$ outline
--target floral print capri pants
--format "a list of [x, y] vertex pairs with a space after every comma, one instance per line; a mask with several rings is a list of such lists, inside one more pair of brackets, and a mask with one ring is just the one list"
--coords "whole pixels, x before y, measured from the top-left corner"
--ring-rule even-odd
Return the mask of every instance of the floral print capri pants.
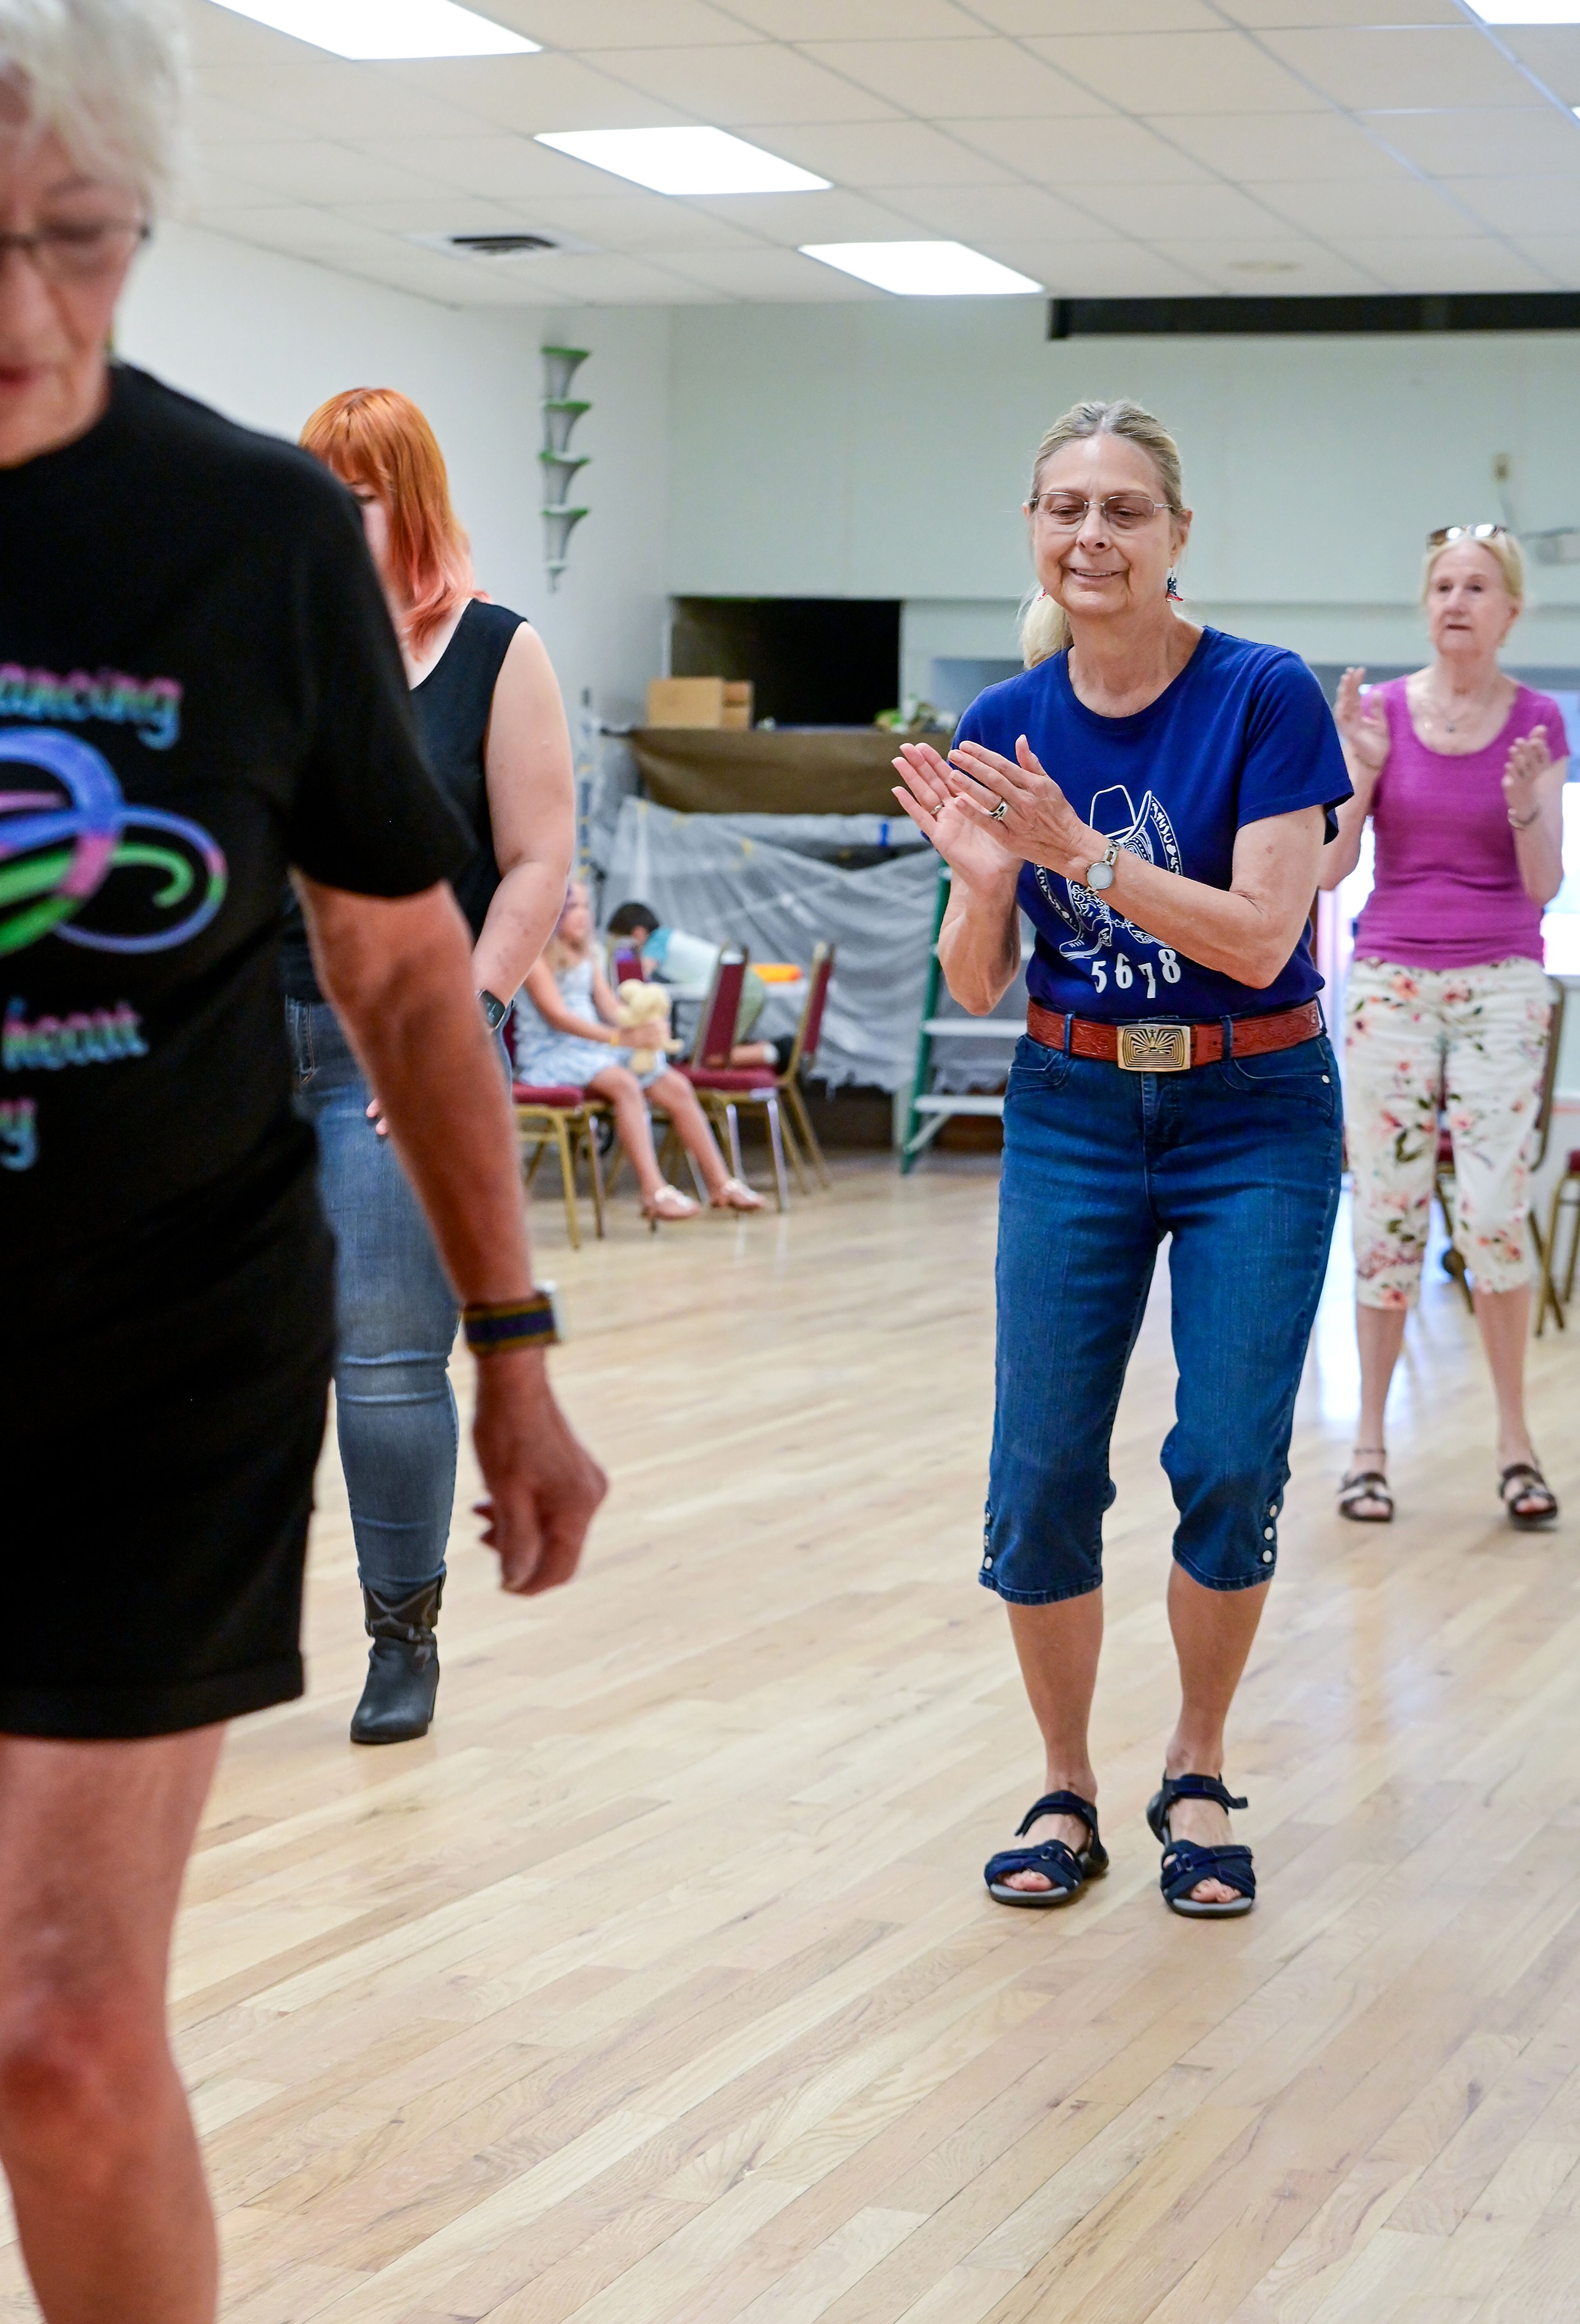
[[1353, 1226], [1359, 1304], [1381, 1308], [1410, 1307], [1417, 1301], [1428, 1231], [1440, 1105], [1455, 1148], [1455, 1242], [1477, 1286], [1492, 1293], [1517, 1289], [1530, 1279], [1528, 1231], [1530, 1165], [1551, 1004], [1548, 980], [1535, 960], [1514, 956], [1493, 964], [1435, 971], [1361, 957], [1353, 962], [1345, 994], [1344, 1111], [1353, 1187]]

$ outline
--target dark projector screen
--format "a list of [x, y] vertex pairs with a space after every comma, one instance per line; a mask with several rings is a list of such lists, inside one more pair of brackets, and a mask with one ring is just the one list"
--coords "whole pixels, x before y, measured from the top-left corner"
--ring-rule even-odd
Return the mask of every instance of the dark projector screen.
[[870, 725], [880, 712], [899, 706], [901, 602], [840, 599], [680, 597], [672, 600], [671, 671], [676, 677], [713, 676], [753, 682], [755, 719], [771, 719], [780, 725]]

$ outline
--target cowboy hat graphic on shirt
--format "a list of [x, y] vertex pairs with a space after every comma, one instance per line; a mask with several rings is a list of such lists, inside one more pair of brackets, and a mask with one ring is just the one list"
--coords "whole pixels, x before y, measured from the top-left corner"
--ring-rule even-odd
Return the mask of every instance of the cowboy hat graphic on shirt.
[[[1092, 797], [1086, 819], [1092, 826], [1142, 860], [1177, 874], [1183, 874], [1183, 859], [1172, 823], [1150, 788], [1145, 792], [1139, 810], [1123, 785], [1105, 787]], [[1116, 927], [1131, 942], [1156, 950], [1161, 941], [1113, 911], [1099, 895], [1081, 883], [1050, 874], [1039, 866], [1035, 876], [1045, 898], [1073, 932], [1073, 940], [1059, 944], [1060, 956], [1072, 961], [1090, 959], [1114, 945]]]

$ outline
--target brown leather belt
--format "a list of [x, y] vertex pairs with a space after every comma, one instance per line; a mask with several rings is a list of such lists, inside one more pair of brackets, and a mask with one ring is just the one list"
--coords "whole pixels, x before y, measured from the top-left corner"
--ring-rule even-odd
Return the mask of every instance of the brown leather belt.
[[[1129, 1071], [1158, 1073], [1178, 1072], [1222, 1060], [1225, 1051], [1223, 1019], [1187, 1024], [1156, 1020], [1113, 1023], [1067, 1017], [1032, 1001], [1028, 1007], [1027, 1028], [1030, 1038], [1040, 1045], [1062, 1051], [1067, 1047], [1076, 1056], [1105, 1061]], [[1323, 1028], [1320, 1009], [1315, 1000], [1297, 1009], [1264, 1015], [1231, 1018], [1228, 1053], [1236, 1057], [1284, 1049], [1317, 1037]]]

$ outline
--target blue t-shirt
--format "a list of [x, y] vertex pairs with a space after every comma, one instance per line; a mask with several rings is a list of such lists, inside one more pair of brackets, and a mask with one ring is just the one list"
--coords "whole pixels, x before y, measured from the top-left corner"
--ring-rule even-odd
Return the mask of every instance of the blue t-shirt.
[[[1062, 652], [980, 695], [962, 719], [956, 741], [974, 740], [1012, 761], [1021, 733], [1081, 817], [1146, 862], [1225, 890], [1231, 886], [1234, 844], [1240, 825], [1313, 805], [1327, 809], [1327, 836], [1337, 829], [1332, 810], [1352, 792], [1332, 715], [1313, 675], [1294, 652], [1206, 629], [1188, 664], [1151, 705], [1128, 716], [1095, 714], [1076, 699]], [[1312, 998], [1321, 985], [1306, 932], [1273, 984], [1259, 990], [1203, 966], [1121, 918], [1095, 890], [1029, 863], [1021, 874], [1018, 900], [1038, 933], [1027, 982], [1031, 997], [1046, 1007], [1090, 1018], [1203, 1019], [1284, 1010]]]

